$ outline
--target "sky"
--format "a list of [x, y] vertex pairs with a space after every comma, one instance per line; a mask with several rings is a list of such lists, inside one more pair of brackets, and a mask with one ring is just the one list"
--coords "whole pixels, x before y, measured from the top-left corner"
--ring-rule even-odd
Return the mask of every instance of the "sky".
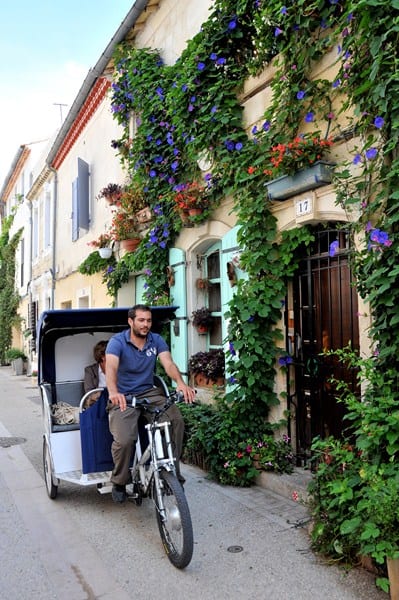
[[134, 3], [134, 0], [13, 0], [0, 3], [0, 53], [1, 57], [0, 76], [0, 190], [21, 144], [33, 144], [49, 138], [61, 124], [76, 96], [90, 68], [94, 67], [107, 45]]

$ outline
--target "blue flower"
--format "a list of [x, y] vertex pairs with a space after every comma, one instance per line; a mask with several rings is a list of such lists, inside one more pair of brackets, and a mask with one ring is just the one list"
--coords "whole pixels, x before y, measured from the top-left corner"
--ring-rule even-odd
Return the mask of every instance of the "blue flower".
[[237, 142], [235, 145], [235, 149], [238, 151], [239, 151], [243, 148], [243, 144], [241, 142]]
[[296, 97], [300, 100], [304, 98], [306, 93], [305, 91], [298, 91]]
[[151, 169], [149, 172], [149, 176], [152, 178], [156, 177], [157, 174], [155, 170]]
[[332, 257], [334, 257], [338, 251], [339, 249], [339, 242], [337, 239], [330, 244], [329, 252], [329, 256]]
[[270, 123], [269, 121], [265, 121], [262, 126], [263, 131], [269, 131], [270, 127]]
[[280, 10], [280, 14], [285, 15], [289, 14], [288, 13], [286, 6], [283, 6]]
[[228, 25], [228, 29], [231, 30], [235, 29], [237, 25], [237, 21], [235, 17], [234, 19], [231, 20]]
[[221, 65], [227, 64], [225, 63], [227, 62], [226, 58], [222, 57], [221, 56], [218, 60], [217, 58], [216, 64]]
[[201, 62], [198, 62], [197, 67], [198, 70], [201, 71], [205, 69], [205, 63]]
[[211, 111], [211, 115], [212, 114], [216, 113], [218, 109], [216, 105], [214, 105], [211, 109], [210, 113]]
[[215, 53], [211, 53], [210, 58], [211, 60], [216, 61], [217, 59], [217, 54]]
[[377, 116], [374, 121], [374, 123], [375, 127], [379, 129], [383, 127], [384, 123], [384, 121], [383, 117], [379, 116]]
[[281, 34], [283, 33], [282, 29], [281, 29], [278, 27], [276, 27], [274, 31], [274, 36], [277, 37]]
[[366, 151], [366, 158], [370, 160], [371, 160], [375, 159], [378, 153], [378, 150], [375, 148], [371, 148]]
[[305, 117], [305, 122], [313, 122], [314, 118], [314, 113], [312, 112], [308, 112]]
[[256, 124], [255, 127], [254, 125], [251, 131], [253, 135], [256, 135], [258, 132]]
[[359, 153], [357, 154], [356, 154], [353, 160], [353, 164], [357, 165], [357, 164], [361, 163], [362, 159], [361, 155]]
[[340, 86], [341, 85], [341, 81], [342, 80], [338, 79], [334, 81], [332, 85], [333, 88], [336, 88]]
[[284, 356], [281, 356], [278, 360], [278, 364], [279, 362], [280, 366], [286, 366], [292, 363], [293, 361], [292, 357], [288, 355]]

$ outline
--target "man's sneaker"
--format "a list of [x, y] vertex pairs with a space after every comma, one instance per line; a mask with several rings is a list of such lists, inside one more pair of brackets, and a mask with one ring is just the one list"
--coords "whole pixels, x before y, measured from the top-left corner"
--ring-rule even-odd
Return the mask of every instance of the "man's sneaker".
[[117, 503], [124, 503], [126, 499], [126, 489], [125, 485], [114, 484], [112, 490], [112, 497], [114, 502]]

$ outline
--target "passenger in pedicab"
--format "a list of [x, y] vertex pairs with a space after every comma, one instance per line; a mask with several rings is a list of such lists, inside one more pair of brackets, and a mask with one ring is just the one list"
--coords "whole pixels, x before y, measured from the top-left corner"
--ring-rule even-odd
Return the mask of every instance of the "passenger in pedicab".
[[[165, 402], [165, 391], [154, 385], [154, 373], [158, 357], [166, 373], [176, 384], [176, 390], [182, 392], [186, 403], [193, 403], [196, 391], [185, 383], [179, 370], [172, 358], [167, 343], [159, 334], [151, 332], [152, 318], [151, 308], [143, 304], [137, 304], [128, 311], [128, 329], [114, 335], [108, 342], [106, 350], [106, 381], [109, 397], [108, 404], [110, 429], [113, 439], [111, 449], [114, 465], [111, 477], [113, 501], [123, 503], [126, 498], [126, 486], [130, 481], [130, 466], [138, 431], [139, 410], [127, 405], [126, 395], [131, 395], [137, 398], [148, 398], [153, 406], [163, 406]], [[185, 479], [181, 476], [179, 460], [182, 450], [184, 430], [184, 421], [180, 410], [173, 404], [160, 420], [170, 420], [172, 441], [176, 463], [176, 475], [183, 484]]]
[[[85, 393], [97, 388], [105, 388], [106, 386], [105, 368], [106, 362], [106, 358], [105, 351], [108, 341], [104, 340], [100, 340], [93, 348], [93, 356], [95, 361], [96, 362], [85, 367], [84, 374], [84, 391]], [[99, 397], [101, 393], [99, 390], [98, 392], [94, 392], [86, 399], [84, 407], [85, 409], [91, 406]]]

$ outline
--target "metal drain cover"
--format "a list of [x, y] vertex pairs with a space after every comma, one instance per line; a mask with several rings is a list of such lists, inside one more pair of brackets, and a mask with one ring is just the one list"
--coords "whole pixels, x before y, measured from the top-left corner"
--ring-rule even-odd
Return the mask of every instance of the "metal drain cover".
[[227, 549], [228, 552], [233, 553], [238, 553], [243, 551], [243, 547], [238, 545], [232, 545], [234, 546], [229, 546]]
[[18, 445], [23, 443], [26, 442], [26, 438], [20, 437], [0, 437], [0, 447], [6, 448], [14, 445]]

